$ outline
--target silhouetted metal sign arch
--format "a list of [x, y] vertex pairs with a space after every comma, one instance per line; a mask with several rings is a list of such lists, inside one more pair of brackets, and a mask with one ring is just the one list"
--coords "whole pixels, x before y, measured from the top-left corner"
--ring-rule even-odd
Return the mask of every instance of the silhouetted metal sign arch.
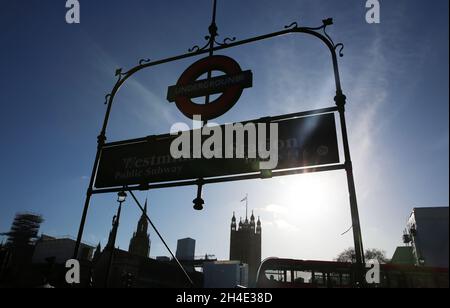
[[[240, 180], [252, 179], [303, 173], [345, 169], [347, 175], [352, 223], [356, 255], [356, 260], [361, 270], [364, 263], [364, 257], [355, 186], [346, 125], [345, 114], [346, 98], [342, 91], [337, 58], [337, 54], [342, 55], [343, 43], [335, 44], [325, 30], [333, 23], [331, 18], [323, 20], [320, 27], [301, 27], [295, 22], [287, 26], [283, 30], [238, 41], [234, 38], [226, 38], [221, 42], [217, 41], [217, 27], [215, 23], [215, 10], [214, 8], [213, 20], [209, 28], [210, 35], [206, 37], [207, 41], [204, 47], [194, 46], [188, 53], [156, 61], [145, 59], [140, 60], [138, 65], [124, 72], [120, 68], [116, 72], [117, 80], [110, 94], [106, 96], [107, 107], [101, 131], [98, 137], [98, 145], [86, 197], [73, 258], [78, 257], [78, 251], [81, 241], [90, 201], [92, 195], [112, 192], [142, 190], [193, 185], [200, 186], [206, 184]], [[334, 98], [336, 106], [328, 108], [297, 113], [289, 115], [293, 118], [310, 116], [337, 112], [339, 116], [345, 161], [343, 164], [335, 164], [283, 170], [276, 170], [272, 173], [260, 172], [221, 177], [200, 178], [195, 180], [189, 180], [149, 183], [146, 179], [142, 184], [117, 187], [97, 188], [94, 185], [103, 150], [107, 151], [112, 144], [106, 144], [106, 131], [113, 102], [118, 91], [130, 77], [141, 70], [155, 66], [208, 53], [210, 57], [214, 57], [213, 52], [243, 45], [284, 35], [299, 33], [311, 35], [319, 39], [327, 46], [331, 55], [336, 88], [336, 94]], [[206, 63], [193, 68], [178, 82], [176, 86], [194, 85], [189, 89], [182, 89], [174, 87], [168, 94], [168, 98], [176, 101], [184, 114], [190, 117], [196, 111], [189, 98], [197, 96], [207, 94], [207, 104], [209, 100], [209, 94], [216, 92], [226, 92], [231, 88], [235, 87], [229, 96], [231, 97], [228, 101], [211, 103], [211, 105], [217, 104], [217, 110], [211, 110], [200, 108], [208, 118], [212, 118], [232, 107], [239, 97], [242, 89], [251, 85], [250, 71], [244, 72], [239, 70], [230, 63], [230, 68], [218, 67], [226, 73], [221, 82], [228, 85], [222, 88], [209, 84], [203, 85], [208, 89], [205, 93], [195, 87], [197, 75], [205, 70], [216, 68], [212, 60], [200, 59], [200, 63]], [[224, 79], [244, 73], [243, 82], [234, 84], [229, 80]], [[286, 115], [270, 118], [271, 121], [285, 119]], [[361, 272], [358, 278], [362, 283], [363, 279]], [[177, 95], [177, 90], [185, 96]], [[208, 79], [212, 78], [209, 70]]]

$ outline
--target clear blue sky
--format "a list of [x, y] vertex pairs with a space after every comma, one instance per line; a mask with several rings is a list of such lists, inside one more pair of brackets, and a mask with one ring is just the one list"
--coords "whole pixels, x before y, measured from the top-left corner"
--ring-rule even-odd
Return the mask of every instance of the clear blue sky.
[[[1, 121], [0, 231], [7, 231], [16, 211], [34, 211], [46, 217], [41, 232], [55, 236], [76, 235], [87, 185], [96, 149], [96, 142], [105, 110], [104, 98], [115, 82], [114, 73], [117, 68], [131, 68], [142, 58], [159, 59], [184, 53], [194, 45], [202, 43], [210, 21], [211, 1], [139, 0], [122, 1], [112, 0], [81, 1], [81, 25], [65, 24], [65, 0], [0, 0], [0, 66], [2, 70], [0, 87]], [[345, 43], [345, 57], [340, 60], [343, 89], [348, 98], [347, 117], [365, 247], [385, 249], [389, 257], [401, 242], [402, 231], [412, 208], [422, 206], [449, 206], [449, 80], [448, 1], [385, 0], [381, 4], [381, 25], [370, 25], [365, 22], [365, 1], [317, 1], [219, 0], [217, 21], [220, 37], [235, 36], [240, 39], [279, 30], [294, 21], [306, 26], [320, 25], [323, 18], [333, 17], [336, 23], [328, 30], [334, 39]], [[223, 259], [228, 258], [230, 219], [233, 211], [245, 216], [245, 207], [239, 202], [248, 192], [250, 205], [263, 222], [263, 257], [274, 256], [308, 259], [332, 259], [342, 250], [352, 245], [352, 234], [339, 235], [351, 226], [345, 174], [339, 171], [274, 179], [211, 185], [205, 188], [206, 209], [200, 213], [191, 209], [196, 187], [159, 190], [148, 193], [150, 215], [173, 250], [178, 238], [189, 236], [197, 240], [197, 254], [212, 253]], [[306, 36], [292, 35], [222, 52], [254, 72], [254, 87], [246, 90], [235, 108], [215, 121], [222, 123], [333, 105], [334, 90], [329, 55], [319, 41]], [[174, 83], [193, 58], [141, 72], [127, 84], [116, 98], [107, 135], [109, 140], [118, 140], [168, 132], [173, 122], [186, 120], [173, 105], [165, 101], [166, 87]], [[93, 244], [105, 243], [116, 207], [116, 195], [93, 197], [83, 240]], [[118, 240], [121, 248], [126, 249], [140, 213], [129, 198], [123, 213]], [[151, 256], [169, 255], [151, 230]], [[148, 194], [138, 193], [142, 201]]]

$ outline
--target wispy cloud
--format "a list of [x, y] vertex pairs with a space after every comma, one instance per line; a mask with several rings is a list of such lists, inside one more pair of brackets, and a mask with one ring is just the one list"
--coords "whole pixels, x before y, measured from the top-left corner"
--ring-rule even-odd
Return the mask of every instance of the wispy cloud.
[[299, 231], [299, 228], [283, 219], [276, 219], [274, 222], [277, 228], [281, 231], [290, 233]]
[[[382, 129], [381, 120], [383, 118], [380, 112], [386, 103], [388, 96], [387, 88], [388, 82], [387, 69], [388, 65], [383, 53], [383, 41], [382, 37], [379, 33], [365, 51], [367, 55], [367, 60], [364, 64], [364, 66], [359, 68], [359, 74], [348, 74], [352, 79], [348, 83], [352, 85], [348, 90], [350, 96], [352, 115], [348, 128], [351, 133], [352, 158], [356, 167], [355, 170], [360, 177], [359, 186], [359, 192], [361, 199], [369, 197], [371, 189], [379, 182], [380, 178], [379, 168], [374, 168], [380, 158], [374, 153], [377, 153], [376, 148], [379, 144], [378, 139], [378, 133]], [[365, 175], [364, 180], [361, 175]]]
[[287, 209], [285, 207], [275, 204], [270, 204], [261, 210], [271, 213], [276, 214], [283, 214], [287, 213]]
[[163, 107], [168, 104], [151, 91], [151, 90], [136, 79], [132, 79], [128, 81], [129, 86], [134, 89], [136, 94], [140, 98], [136, 101], [141, 103], [139, 105], [135, 104], [131, 107], [132, 114], [138, 119], [144, 123], [148, 125], [172, 124], [176, 122], [176, 119], [173, 115], [173, 110]]
[[[127, 91], [127, 98], [131, 103], [127, 105], [127, 109], [132, 116], [139, 121], [142, 125], [152, 129], [161, 125], [171, 124], [175, 122], [175, 118], [169, 108], [166, 108], [166, 102], [160, 97], [154, 94], [154, 93], [150, 87], [144, 85], [143, 83], [133, 76], [127, 80], [123, 87], [131, 87], [131, 91]], [[92, 63], [105, 78], [111, 78], [113, 72], [117, 69], [123, 67], [118, 61], [99, 45], [92, 41], [90, 41], [92, 57]], [[106, 94], [110, 89], [105, 89]]]
[[265, 64], [270, 68], [270, 73], [266, 75], [269, 91], [266, 97], [266, 103], [271, 114], [279, 114], [295, 112], [301, 109], [309, 108], [311, 109], [329, 106], [333, 101], [333, 94], [334, 78], [330, 67], [326, 67], [330, 70], [326, 72], [323, 66], [317, 69], [312, 68], [310, 64], [302, 60], [303, 54], [299, 53], [298, 46], [291, 43], [282, 48], [278, 45], [273, 45]]
[[295, 224], [289, 222], [290, 213], [288, 208], [277, 204], [272, 203], [265, 206], [257, 210], [263, 213], [266, 213], [264, 223], [264, 227], [271, 227], [276, 228], [278, 232], [288, 232], [291, 234], [300, 230]]

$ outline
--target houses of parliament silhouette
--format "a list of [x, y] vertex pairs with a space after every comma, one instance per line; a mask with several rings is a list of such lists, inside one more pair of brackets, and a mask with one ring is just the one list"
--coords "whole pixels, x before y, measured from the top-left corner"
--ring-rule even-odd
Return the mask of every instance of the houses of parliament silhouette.
[[247, 216], [248, 208], [248, 199], [246, 196], [242, 201], [246, 201], [246, 216], [243, 222], [242, 217], [237, 225], [234, 211], [231, 221], [230, 248], [230, 260], [238, 260], [244, 263], [248, 264], [248, 276], [249, 284], [251, 285], [255, 283], [258, 269], [261, 262], [261, 241], [262, 231], [260, 217], [255, 223], [255, 218], [253, 210], [249, 221]]
[[[122, 280], [121, 273], [126, 272], [133, 276], [136, 279], [141, 279], [148, 280], [148, 277], [152, 277], [157, 270], [158, 274], [158, 284], [152, 284], [156, 286], [172, 285], [171, 279], [178, 275], [179, 270], [174, 263], [162, 263], [149, 258], [151, 243], [148, 231], [148, 222], [146, 217], [147, 211], [147, 199], [144, 208], [144, 212], [139, 219], [136, 230], [130, 240], [128, 251], [121, 250], [114, 247], [113, 237], [117, 227], [118, 226], [113, 224], [113, 228], [110, 233], [105, 249], [102, 254], [100, 244], [97, 248], [94, 258], [97, 262], [96, 269], [98, 274], [104, 277], [106, 274], [112, 282], [108, 285], [117, 287], [122, 286]], [[253, 286], [256, 281], [256, 277], [259, 266], [261, 262], [261, 241], [262, 231], [260, 217], [256, 221], [253, 211], [248, 219], [248, 205], [246, 196], [246, 212], [245, 219], [240, 219], [238, 223], [234, 212], [231, 221], [230, 248], [230, 260], [248, 264], [248, 280], [249, 286]], [[111, 270], [107, 270], [108, 266], [108, 260], [113, 252], [114, 255]], [[137, 280], [132, 285], [143, 286]], [[167, 268], [170, 264], [174, 268]], [[163, 273], [172, 273], [167, 275]], [[176, 280], [182, 280], [182, 277]], [[102, 277], [99, 281], [103, 281]]]

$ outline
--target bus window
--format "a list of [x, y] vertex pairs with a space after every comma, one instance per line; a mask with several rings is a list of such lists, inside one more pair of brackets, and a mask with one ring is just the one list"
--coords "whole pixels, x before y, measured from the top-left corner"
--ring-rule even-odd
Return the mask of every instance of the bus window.
[[350, 287], [352, 285], [351, 276], [350, 274], [346, 273], [342, 273], [341, 276], [341, 286], [346, 287]]
[[312, 283], [312, 275], [311, 271], [295, 271], [293, 272], [294, 280], [293, 282], [303, 284], [308, 284]]
[[266, 278], [271, 281], [279, 282], [283, 282], [284, 280], [284, 272], [279, 270], [266, 270], [265, 273]]
[[338, 273], [329, 273], [328, 278], [328, 283], [329, 287], [337, 287], [341, 286], [341, 281], [340, 274]]
[[326, 279], [325, 274], [321, 273], [314, 272], [312, 276], [312, 283], [318, 286], [326, 286]]
[[[342, 287], [346, 288], [356, 286], [354, 268], [350, 264], [319, 261], [309, 261], [285, 259], [269, 259], [261, 264], [257, 285], [264, 287], [306, 287], [304, 288], [317, 287], [321, 288], [328, 287]], [[379, 285], [369, 285], [373, 287], [404, 288], [405, 287], [441, 287], [448, 288], [448, 270], [436, 268], [416, 268], [411, 266], [397, 265], [382, 265], [380, 268], [380, 276], [381, 280]]]
[[285, 271], [285, 282], [293, 282], [292, 279], [291, 274], [293, 273], [290, 271]]

